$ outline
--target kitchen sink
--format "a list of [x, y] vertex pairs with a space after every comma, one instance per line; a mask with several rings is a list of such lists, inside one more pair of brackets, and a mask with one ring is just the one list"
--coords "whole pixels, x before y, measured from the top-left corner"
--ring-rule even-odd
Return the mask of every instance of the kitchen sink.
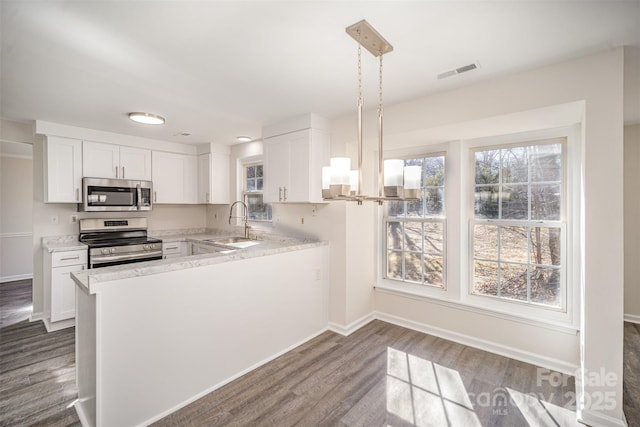
[[220, 245], [220, 246], [236, 248], [240, 249], [245, 248], [256, 245], [260, 243], [259, 241], [249, 239], [242, 237], [226, 237], [222, 238], [204, 240], [214, 245]]

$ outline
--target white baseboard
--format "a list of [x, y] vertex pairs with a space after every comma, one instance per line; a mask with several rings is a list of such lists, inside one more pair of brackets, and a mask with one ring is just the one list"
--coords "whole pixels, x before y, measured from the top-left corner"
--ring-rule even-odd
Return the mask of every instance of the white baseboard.
[[29, 273], [30, 274], [24, 274], [0, 277], [0, 283], [4, 283], [9, 282], [21, 280], [31, 279], [33, 278], [33, 274]]
[[624, 321], [627, 322], [633, 323], [640, 324], [640, 317], [639, 315], [625, 314], [624, 315]]
[[91, 417], [86, 414], [85, 405], [79, 400], [77, 400], [74, 405], [77, 414], [81, 424], [84, 427], [92, 427], [93, 425], [91, 421], [92, 417]]
[[375, 312], [371, 312], [346, 326], [340, 325], [334, 322], [329, 322], [328, 329], [343, 336], [347, 336], [356, 331], [370, 322], [376, 319]]
[[29, 321], [32, 322], [42, 320], [44, 321], [45, 317], [44, 313], [42, 312], [34, 313], [36, 312], [32, 313], [30, 317], [29, 316]]
[[591, 427], [628, 427], [626, 419], [623, 412], [623, 418], [621, 419], [615, 418], [610, 416], [586, 409], [577, 409], [577, 420], [581, 423]]
[[477, 338], [456, 332], [436, 327], [380, 312], [375, 312], [375, 318], [387, 322], [452, 341], [465, 345], [542, 367], [574, 376], [579, 366], [564, 361], [511, 347]]
[[51, 322], [49, 318], [42, 318], [43, 322], [48, 333], [75, 326], [75, 318], [69, 319], [64, 320], [56, 322]]

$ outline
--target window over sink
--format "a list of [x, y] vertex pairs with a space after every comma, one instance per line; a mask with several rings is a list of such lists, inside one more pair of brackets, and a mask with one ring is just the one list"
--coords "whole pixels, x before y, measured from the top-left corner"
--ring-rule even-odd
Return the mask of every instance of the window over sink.
[[247, 206], [248, 210], [248, 221], [272, 221], [272, 212], [271, 205], [263, 201], [264, 181], [264, 168], [262, 163], [244, 164], [244, 184], [243, 199]]

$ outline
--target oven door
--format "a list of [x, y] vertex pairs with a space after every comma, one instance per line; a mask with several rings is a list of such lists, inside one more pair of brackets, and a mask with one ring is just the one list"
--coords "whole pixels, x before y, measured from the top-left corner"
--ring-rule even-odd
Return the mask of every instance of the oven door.
[[128, 211], [151, 210], [151, 182], [145, 181], [119, 180], [113, 179], [91, 178], [83, 178], [83, 202], [80, 206], [82, 211]]

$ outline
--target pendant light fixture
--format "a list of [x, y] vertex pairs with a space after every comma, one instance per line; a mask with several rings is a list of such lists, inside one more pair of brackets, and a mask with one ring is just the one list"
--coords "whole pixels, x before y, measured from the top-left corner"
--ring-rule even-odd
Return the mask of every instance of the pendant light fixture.
[[[358, 42], [357, 65], [358, 76], [357, 135], [358, 164], [356, 170], [351, 170], [350, 158], [343, 157], [331, 158], [330, 165], [323, 168], [322, 173], [322, 192], [324, 200], [340, 200], [355, 201], [359, 204], [366, 200], [377, 201], [380, 205], [386, 200], [411, 200], [418, 199], [420, 195], [420, 181], [421, 171], [419, 166], [404, 166], [404, 160], [396, 159], [384, 160], [383, 141], [383, 119], [382, 84], [383, 56], [393, 50], [393, 46], [386, 40], [364, 19], [346, 28], [346, 32]], [[378, 196], [367, 196], [362, 194], [362, 176], [363, 148], [362, 131], [363, 119], [362, 115], [363, 107], [361, 57], [361, 50], [362, 46], [379, 59], [379, 98], [377, 116], [378, 138], [378, 184], [379, 192]]]

